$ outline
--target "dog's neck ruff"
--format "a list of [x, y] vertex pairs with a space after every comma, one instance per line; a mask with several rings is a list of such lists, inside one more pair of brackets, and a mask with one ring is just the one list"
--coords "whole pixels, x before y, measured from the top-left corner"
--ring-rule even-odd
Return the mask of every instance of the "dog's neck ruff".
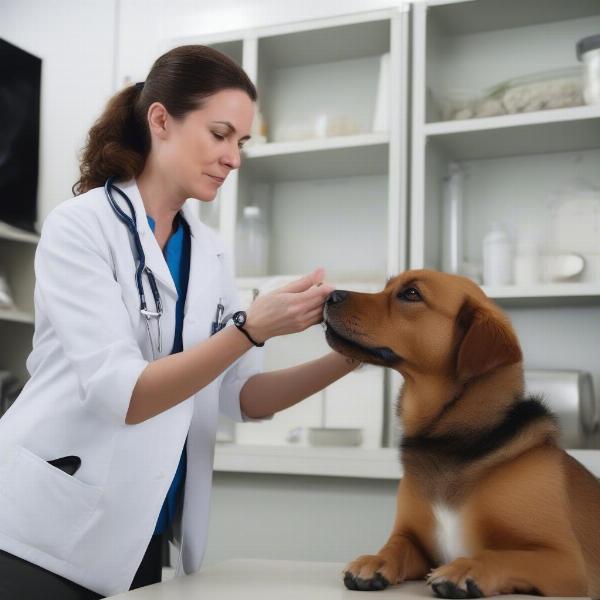
[[538, 398], [531, 397], [526, 399], [518, 399], [510, 406], [501, 422], [492, 428], [470, 433], [453, 432], [436, 436], [429, 436], [425, 433], [404, 437], [400, 442], [400, 448], [403, 453], [417, 452], [432, 455], [438, 455], [446, 462], [450, 460], [457, 463], [471, 462], [483, 458], [506, 444], [527, 427], [536, 422], [543, 420], [550, 420], [555, 421], [555, 417]]

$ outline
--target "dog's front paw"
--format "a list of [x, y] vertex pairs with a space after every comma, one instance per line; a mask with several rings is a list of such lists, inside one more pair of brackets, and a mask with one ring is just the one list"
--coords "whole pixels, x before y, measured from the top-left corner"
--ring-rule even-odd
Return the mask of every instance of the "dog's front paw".
[[397, 582], [398, 577], [397, 566], [380, 556], [370, 555], [363, 555], [347, 565], [344, 571], [344, 583], [347, 588], [351, 590], [370, 591], [380, 591]]
[[455, 599], [476, 598], [493, 595], [496, 593], [491, 583], [489, 575], [485, 573], [485, 567], [475, 559], [459, 558], [446, 565], [437, 568], [431, 571], [426, 578], [427, 583], [432, 589], [434, 595], [440, 598], [451, 598]]

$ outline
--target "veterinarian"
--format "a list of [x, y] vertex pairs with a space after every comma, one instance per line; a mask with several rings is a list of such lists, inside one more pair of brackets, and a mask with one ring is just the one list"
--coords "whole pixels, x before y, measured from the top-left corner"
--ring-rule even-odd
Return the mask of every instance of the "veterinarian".
[[169, 535], [181, 549], [176, 574], [191, 574], [200, 567], [206, 542], [215, 438], [219, 410], [238, 421], [267, 418], [311, 395], [351, 371], [358, 364], [334, 352], [311, 362], [280, 371], [261, 373], [261, 348], [272, 337], [301, 331], [321, 321], [324, 301], [333, 288], [321, 284], [324, 275], [320, 269], [274, 292], [258, 297], [245, 313], [239, 309], [227, 252], [218, 236], [198, 220], [186, 199], [211, 202], [229, 174], [240, 167], [241, 148], [250, 135], [257, 90], [242, 69], [226, 56], [203, 46], [182, 46], [157, 59], [146, 80], [117, 92], [89, 133], [82, 156], [75, 197], [62, 203], [46, 218], [35, 259], [35, 333], [27, 367], [31, 376], [18, 400], [0, 421], [0, 599], [96, 599], [160, 581], [162, 536]]

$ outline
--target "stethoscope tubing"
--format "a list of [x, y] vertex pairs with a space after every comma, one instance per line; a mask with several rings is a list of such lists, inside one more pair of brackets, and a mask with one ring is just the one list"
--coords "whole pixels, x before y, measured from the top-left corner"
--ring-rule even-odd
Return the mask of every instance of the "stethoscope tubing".
[[[146, 264], [145, 256], [137, 228], [136, 214], [132, 202], [124, 191], [114, 184], [115, 176], [107, 178], [104, 187], [105, 193], [111, 207], [118, 218], [125, 224], [132, 236], [137, 256], [137, 261], [135, 279], [140, 301], [140, 312], [146, 319], [146, 324], [153, 354], [154, 348], [150, 332], [149, 321], [152, 317], [157, 319], [158, 335], [158, 352], [162, 352], [162, 346], [160, 326], [160, 318], [163, 313], [162, 302], [153, 272]], [[155, 312], [148, 309], [142, 282], [142, 276], [145, 271], [155, 303]], [[114, 199], [112, 192], [114, 190], [126, 201], [132, 216], [127, 215]]]

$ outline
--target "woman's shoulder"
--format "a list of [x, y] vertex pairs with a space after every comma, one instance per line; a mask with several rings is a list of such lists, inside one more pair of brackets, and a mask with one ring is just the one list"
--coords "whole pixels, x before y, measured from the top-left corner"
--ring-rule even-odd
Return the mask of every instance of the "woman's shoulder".
[[104, 209], [106, 205], [105, 195], [103, 187], [97, 187], [86, 192], [62, 201], [51, 210], [47, 218], [68, 218], [69, 215], [80, 215], [88, 213], [96, 212], [100, 209]]
[[49, 212], [44, 221], [42, 228], [42, 240], [44, 236], [61, 234], [88, 238], [100, 230], [99, 223], [105, 216], [107, 203], [104, 197], [104, 191], [102, 187], [97, 187], [77, 196], [69, 198], [61, 202]]

